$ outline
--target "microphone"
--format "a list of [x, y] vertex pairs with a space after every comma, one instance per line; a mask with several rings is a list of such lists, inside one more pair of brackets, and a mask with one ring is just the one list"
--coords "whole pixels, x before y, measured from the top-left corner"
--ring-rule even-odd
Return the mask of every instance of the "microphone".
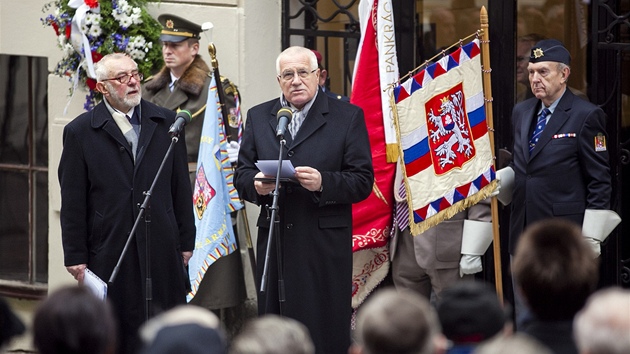
[[276, 131], [276, 136], [279, 137], [284, 138], [285, 133], [288, 125], [290, 122], [292, 118], [293, 112], [287, 107], [282, 107], [277, 113], [278, 125]]
[[175, 136], [179, 136], [180, 133], [183, 129], [185, 125], [191, 122], [192, 118], [192, 117], [191, 113], [187, 110], [180, 110], [177, 114], [174, 122], [169, 129], [168, 133], [173, 137]]

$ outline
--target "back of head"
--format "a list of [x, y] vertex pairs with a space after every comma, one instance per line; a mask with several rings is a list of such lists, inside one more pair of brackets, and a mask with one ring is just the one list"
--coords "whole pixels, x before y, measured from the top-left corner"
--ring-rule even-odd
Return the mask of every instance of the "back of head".
[[41, 354], [80, 354], [85, 353], [104, 354], [114, 353], [116, 346], [116, 327], [111, 309], [108, 303], [96, 298], [88, 289], [83, 287], [72, 286], [59, 289], [53, 293], [40, 304], [36, 311], [33, 324], [33, 331], [34, 343]]
[[307, 329], [302, 323], [290, 318], [269, 314], [251, 320], [245, 324], [243, 330], [235, 337], [230, 348], [230, 354], [315, 354], [314, 345]]
[[455, 344], [476, 344], [489, 339], [502, 331], [505, 325], [505, 313], [496, 294], [487, 284], [473, 281], [464, 281], [455, 284], [441, 293], [441, 299], [437, 307], [437, 311], [443, 334]]
[[595, 289], [598, 279], [598, 261], [586, 243], [579, 227], [575, 224], [562, 219], [549, 219], [534, 224], [527, 228], [521, 236], [515, 252], [513, 264], [513, 272], [516, 282], [532, 312], [541, 320], [571, 320], [578, 310], [582, 308], [587, 298]]
[[192, 305], [180, 305], [153, 318], [144, 324], [140, 330], [140, 334], [145, 345], [142, 354], [175, 354], [179, 353], [198, 354], [204, 353], [215, 354], [226, 354], [227, 346], [224, 334], [219, 327], [220, 322], [216, 315], [207, 309]]
[[615, 354], [630, 353], [630, 290], [615, 287], [598, 291], [589, 298], [585, 307], [576, 315], [574, 323], [574, 336], [579, 350], [584, 353], [601, 354]]
[[404, 291], [397, 291], [393, 288], [387, 288], [378, 291], [369, 297], [366, 302], [359, 310], [357, 318], [356, 339], [358, 345], [362, 347], [365, 354], [408, 354], [433, 353], [434, 339], [440, 331], [440, 326], [433, 309], [425, 298], [416, 293]]
[[473, 354], [503, 354], [507, 353], [512, 354], [552, 354], [552, 351], [532, 337], [521, 332], [517, 332], [509, 336], [496, 337], [489, 341], [480, 345], [474, 350]]
[[7, 343], [14, 337], [23, 334], [25, 331], [25, 327], [23, 323], [16, 315], [12, 310], [7, 302], [0, 296], [0, 352], [2, 352], [2, 347]]

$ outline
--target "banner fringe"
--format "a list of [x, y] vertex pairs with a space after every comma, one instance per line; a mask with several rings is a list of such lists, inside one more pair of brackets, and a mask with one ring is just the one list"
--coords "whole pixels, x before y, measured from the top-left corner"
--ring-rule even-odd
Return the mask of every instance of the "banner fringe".
[[[416, 236], [424, 232], [434, 226], [438, 225], [439, 223], [452, 217], [456, 214], [472, 206], [489, 197], [495, 190], [497, 186], [497, 180], [495, 179], [472, 196], [466, 198], [454, 204], [450, 207], [441, 211], [422, 222], [418, 223], [413, 222], [413, 214], [411, 217], [410, 230], [412, 235]], [[410, 213], [412, 214], [413, 212], [410, 207]]]

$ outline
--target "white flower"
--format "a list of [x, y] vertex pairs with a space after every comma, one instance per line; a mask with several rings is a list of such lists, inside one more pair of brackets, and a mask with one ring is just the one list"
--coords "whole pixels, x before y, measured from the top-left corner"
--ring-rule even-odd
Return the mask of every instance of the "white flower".
[[142, 36], [134, 36], [130, 38], [129, 45], [134, 47], [135, 48], [140, 48], [145, 46], [146, 42], [145, 38]]
[[66, 44], [62, 46], [62, 51], [64, 55], [64, 57], [69, 57], [75, 52], [74, 48], [71, 44], [67, 43]]
[[128, 16], [124, 16], [119, 20], [120, 26], [125, 28], [129, 28], [133, 23], [130, 17]]
[[62, 47], [67, 44], [65, 34], [61, 34], [57, 37], [58, 43], [58, 45]]
[[134, 14], [129, 17], [132, 19], [133, 24], [138, 25], [138, 24], [142, 24], [143, 22], [139, 15], [136, 15]]
[[140, 60], [144, 59], [145, 55], [146, 54], [142, 51], [138, 49], [134, 49], [130, 50], [129, 51], [130, 47], [127, 47], [127, 51], [126, 52], [135, 60]]
[[88, 32], [89, 35], [93, 37], [97, 37], [101, 35], [103, 31], [99, 24], [96, 24], [92, 26]]
[[101, 16], [102, 15], [89, 12], [88, 11], [85, 21], [86, 25], [96, 25], [100, 24], [101, 18]]
[[[129, 5], [125, 2], [125, 4], [119, 7], [123, 10], [124, 13], [129, 14], [130, 14], [133, 8], [133, 7]], [[119, 4], [120, 6], [120, 3]]]

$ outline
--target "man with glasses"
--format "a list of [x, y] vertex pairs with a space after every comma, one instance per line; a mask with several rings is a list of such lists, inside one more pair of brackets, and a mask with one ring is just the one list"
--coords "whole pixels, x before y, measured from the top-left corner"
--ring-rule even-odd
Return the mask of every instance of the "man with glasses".
[[[508, 167], [497, 171], [497, 178], [500, 182], [500, 192], [497, 197], [505, 206], [511, 203], [508, 251], [514, 256], [521, 235], [528, 225], [549, 218], [563, 218], [583, 227], [586, 240], [592, 248], [594, 257], [599, 257], [601, 250], [601, 244], [612, 230], [606, 230], [609, 224], [614, 228], [615, 213], [610, 211], [612, 190], [606, 127], [607, 116], [602, 109], [576, 96], [567, 86], [571, 71], [571, 55], [559, 40], [547, 39], [537, 42], [530, 51], [528, 72], [531, 90], [535, 96], [515, 105], [512, 112], [513, 144], [513, 160]], [[523, 327], [532, 317], [519, 291], [515, 288], [516, 329]], [[518, 284], [518, 275], [516, 279], [512, 284]]]
[[[191, 205], [191, 190], [187, 167], [185, 137], [183, 131], [162, 168], [162, 162], [172, 142], [168, 132], [175, 119], [175, 112], [142, 100], [137, 64], [127, 55], [118, 53], [104, 56], [95, 66], [97, 89], [103, 96], [103, 101], [92, 110], [77, 117], [64, 128], [63, 137], [64, 146], [58, 170], [61, 189], [62, 205], [60, 214], [65, 267], [81, 285], [84, 281], [87, 268], [103, 280], [108, 281], [121, 255], [128, 238], [132, 238], [122, 260], [116, 277], [107, 290], [107, 295], [113, 306], [118, 322], [119, 353], [135, 353], [139, 349], [138, 328], [147, 317], [186, 302], [188, 276], [185, 267], [193, 253], [195, 237], [195, 227]], [[130, 235], [142, 205], [160, 167], [162, 170], [151, 195], [150, 204], [134, 234]], [[147, 269], [147, 251], [150, 255], [150, 297], [146, 297]]]
[[[276, 178], [264, 174], [255, 166], [259, 160], [277, 160], [280, 152], [279, 138], [276, 131], [279, 109], [290, 109], [294, 114], [283, 137], [287, 142], [282, 152], [285, 163], [291, 162], [295, 167], [294, 182], [283, 182], [278, 191], [279, 220], [269, 254], [267, 286], [264, 293], [258, 292], [259, 314], [275, 313], [296, 319], [305, 324], [309, 330], [318, 353], [347, 353], [350, 343], [352, 280], [352, 204], [366, 199], [372, 190], [374, 178], [369, 140], [362, 110], [358, 107], [326, 95], [318, 85], [319, 71], [315, 54], [309, 49], [301, 47], [290, 47], [279, 55], [276, 62], [277, 78], [282, 93], [280, 97], [253, 107], [248, 112], [235, 177], [235, 185], [241, 198], [261, 206], [258, 222], [258, 240], [257, 284], [261, 284], [270, 224], [268, 206], [272, 206], [275, 183], [260, 182], [260, 178]], [[278, 259], [276, 243], [281, 245]], [[282, 270], [282, 280], [278, 275], [278, 269]], [[277, 295], [281, 285], [282, 296]]]
[[[160, 37], [165, 65], [158, 74], [147, 79], [143, 87], [143, 95], [149, 101], [172, 110], [188, 110], [193, 116], [192, 121], [186, 125], [186, 141], [191, 182], [194, 187], [201, 135], [209, 89], [213, 73], [199, 53], [201, 26], [185, 19], [171, 14], [162, 14], [157, 18], [163, 28]], [[234, 252], [220, 258], [208, 268], [196, 294], [191, 303], [215, 311], [220, 318], [226, 319], [220, 311], [237, 306], [245, 301], [245, 288], [240, 252]], [[230, 113], [226, 129], [229, 136], [228, 153], [231, 162], [235, 164], [238, 153], [238, 139], [239, 117], [235, 112], [235, 99], [240, 96], [237, 88], [229, 79], [221, 77], [225, 102]], [[236, 211], [232, 214], [233, 224], [236, 220]]]

